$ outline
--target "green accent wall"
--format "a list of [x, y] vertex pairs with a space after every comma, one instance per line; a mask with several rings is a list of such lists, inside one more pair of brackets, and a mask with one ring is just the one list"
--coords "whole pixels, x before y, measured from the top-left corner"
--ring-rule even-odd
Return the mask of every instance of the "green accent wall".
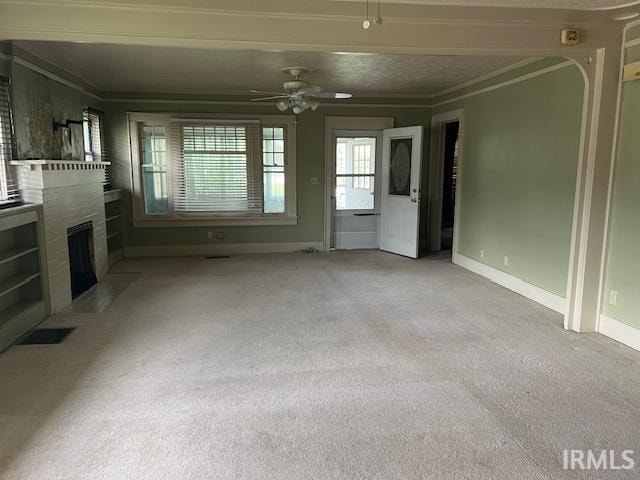
[[[459, 242], [459, 253], [561, 296], [565, 297], [568, 271], [584, 90], [583, 78], [577, 67], [569, 66], [471, 97], [436, 107], [433, 114], [464, 108], [464, 134]], [[504, 256], [509, 256], [508, 266], [504, 265]]]
[[[419, 125], [425, 126], [423, 172], [428, 172], [427, 160], [431, 112], [428, 107], [388, 106], [321, 106], [316, 112], [306, 111], [298, 116], [296, 136], [297, 202], [298, 224], [289, 226], [180, 227], [133, 228], [129, 219], [125, 219], [125, 242], [127, 246], [158, 246], [220, 244], [294, 242], [322, 242], [324, 237], [324, 206], [325, 116], [393, 116], [397, 127]], [[274, 105], [227, 105], [207, 103], [211, 98], [196, 97], [182, 103], [178, 100], [164, 103], [131, 101], [105, 102], [105, 129], [107, 136], [107, 150], [113, 165], [112, 170], [115, 184], [125, 191], [125, 210], [130, 215], [131, 170], [126, 112], [163, 112], [235, 114], [279, 114]], [[208, 231], [224, 232], [224, 238], [209, 240], [207, 236]], [[236, 101], [247, 101], [248, 97], [236, 98], [219, 98], [215, 100]], [[318, 184], [311, 184], [311, 178], [318, 178]]]
[[[640, 279], [638, 255], [640, 244], [640, 136], [639, 132], [640, 118], [640, 80], [623, 83], [623, 95], [619, 150], [615, 168], [609, 238], [604, 293], [603, 314], [636, 328], [640, 328]], [[616, 305], [610, 304], [611, 290], [618, 291]], [[633, 48], [633, 55], [640, 56], [640, 46]]]

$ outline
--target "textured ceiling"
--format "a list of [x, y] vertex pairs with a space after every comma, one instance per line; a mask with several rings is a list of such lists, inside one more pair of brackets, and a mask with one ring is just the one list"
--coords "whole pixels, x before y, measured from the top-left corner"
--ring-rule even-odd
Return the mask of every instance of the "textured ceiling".
[[396, 3], [413, 4], [436, 5], [452, 5], [475, 6], [506, 7], [539, 8], [548, 8], [569, 9], [590, 10], [607, 9], [627, 6], [640, 3], [638, 0], [383, 0], [383, 3]]
[[301, 65], [312, 67], [316, 70], [307, 80], [326, 89], [349, 92], [362, 96], [390, 95], [411, 97], [426, 96], [471, 80], [522, 60], [522, 57], [464, 56], [431, 56], [372, 54], [349, 54], [297, 52], [267, 52], [252, 50], [212, 50], [95, 44], [43, 42], [17, 42], [18, 46], [78, 77], [98, 90], [124, 92], [248, 94], [249, 89], [281, 91], [281, 85], [288, 77], [280, 72], [282, 66]]

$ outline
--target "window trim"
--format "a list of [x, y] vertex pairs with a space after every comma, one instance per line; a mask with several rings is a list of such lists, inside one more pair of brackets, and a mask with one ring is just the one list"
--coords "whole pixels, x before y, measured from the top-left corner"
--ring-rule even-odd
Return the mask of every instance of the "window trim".
[[[294, 115], [254, 115], [230, 114], [158, 113], [127, 112], [129, 128], [133, 203], [133, 227], [151, 228], [164, 227], [242, 226], [277, 225], [294, 225], [298, 224], [297, 207], [296, 142], [296, 120]], [[199, 121], [216, 120], [257, 120], [261, 122], [261, 127], [282, 127], [286, 128], [285, 139], [285, 213], [263, 213], [259, 215], [254, 213], [240, 214], [236, 212], [227, 214], [180, 213], [173, 212], [172, 177], [174, 169], [170, 159], [167, 171], [167, 187], [171, 212], [166, 214], [147, 214], [144, 205], [144, 190], [140, 154], [141, 138], [139, 132], [139, 123], [149, 123], [169, 129], [172, 118], [182, 121], [187, 120]], [[169, 141], [166, 146], [169, 150]]]
[[[0, 152], [0, 168], [4, 177], [4, 185], [0, 187], [0, 210], [3, 210], [19, 206], [23, 203], [22, 191], [15, 162], [16, 160], [16, 152], [13, 96], [12, 85], [12, 77], [0, 74], [0, 88], [5, 90], [6, 96], [8, 117], [4, 121], [9, 130], [5, 135], [0, 128], [0, 135], [4, 135], [5, 140], [8, 137], [9, 144], [5, 147], [0, 143], [0, 149], [4, 148], [8, 156], [5, 158], [3, 152]], [[13, 192], [17, 195], [11, 196], [9, 192]], [[1, 117], [0, 122], [4, 122]], [[9, 188], [13, 185], [13, 189]]]

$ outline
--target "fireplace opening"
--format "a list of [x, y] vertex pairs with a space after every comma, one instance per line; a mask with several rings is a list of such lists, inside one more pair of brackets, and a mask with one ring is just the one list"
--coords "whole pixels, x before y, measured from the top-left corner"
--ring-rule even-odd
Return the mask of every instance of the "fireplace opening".
[[93, 226], [91, 221], [67, 229], [71, 284], [72, 299], [74, 299], [89, 289], [97, 283], [94, 266], [95, 262], [94, 257]]

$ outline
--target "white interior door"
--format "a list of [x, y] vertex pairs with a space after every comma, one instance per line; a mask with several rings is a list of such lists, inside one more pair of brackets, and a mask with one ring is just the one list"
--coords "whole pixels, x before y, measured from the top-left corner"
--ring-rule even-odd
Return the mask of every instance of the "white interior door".
[[419, 242], [420, 200], [420, 190], [423, 131], [421, 126], [383, 130], [383, 143], [381, 189], [380, 249], [386, 251], [417, 259]]

